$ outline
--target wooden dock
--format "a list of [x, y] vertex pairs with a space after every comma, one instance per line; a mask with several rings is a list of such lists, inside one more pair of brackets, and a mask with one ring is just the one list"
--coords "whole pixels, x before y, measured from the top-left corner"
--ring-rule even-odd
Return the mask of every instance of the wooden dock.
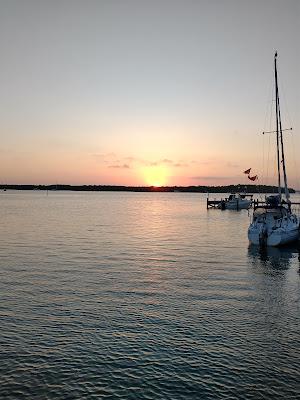
[[225, 199], [217, 200], [218, 199], [211, 200], [210, 201], [208, 197], [207, 200], [207, 209], [214, 208], [214, 209], [216, 208], [220, 208], [221, 204]]
[[[227, 200], [222, 198], [220, 199], [216, 199], [210, 200], [208, 197], [207, 200], [207, 209], [215, 209], [217, 208], [222, 209], [221, 205], [223, 204], [221, 203]], [[264, 201], [253, 199], [251, 202], [251, 206], [249, 207], [257, 208], [258, 206], [262, 206], [266, 204], [266, 202]], [[291, 207], [296, 206], [300, 207], [300, 202], [291, 202]]]

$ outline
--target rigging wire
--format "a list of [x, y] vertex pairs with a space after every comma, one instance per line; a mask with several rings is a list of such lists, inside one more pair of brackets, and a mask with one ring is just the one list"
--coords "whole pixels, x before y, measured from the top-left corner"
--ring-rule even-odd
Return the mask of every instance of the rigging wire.
[[[269, 185], [269, 174], [270, 152], [270, 134], [267, 139], [265, 136], [267, 135], [263, 134], [262, 147], [262, 173], [260, 181], [262, 185]], [[273, 106], [273, 101], [275, 90], [273, 82], [273, 77], [270, 77], [267, 93], [266, 105], [263, 128], [264, 126], [264, 132], [270, 131], [271, 123], [273, 115], [272, 116]], [[263, 198], [262, 193], [259, 193], [259, 197], [262, 199]]]
[[[275, 93], [275, 89], [273, 84], [273, 80], [272, 78], [271, 87], [271, 95], [269, 95], [269, 110], [267, 111], [269, 115], [268, 128], [267, 126], [268, 131], [271, 131], [272, 129], [274, 107], [273, 103], [275, 102], [274, 97]], [[268, 134], [268, 139], [267, 154], [266, 173], [266, 183], [270, 185], [269, 169], [270, 163], [270, 159], [271, 139], [271, 134]]]
[[[296, 146], [295, 141], [295, 137], [294, 130], [292, 130], [291, 134], [292, 150], [292, 154], [293, 166], [295, 173], [296, 183], [299, 189], [300, 187], [300, 182], [298, 170], [299, 170], [298, 167], [295, 154], [295, 150]], [[285, 111], [285, 115], [287, 116], [287, 120], [288, 126], [292, 126], [291, 127], [295, 126], [293, 123], [293, 119], [291, 118], [291, 114], [290, 114], [285, 92], [284, 87], [280, 80], [281, 90], [281, 91], [283, 95], [283, 103]]]

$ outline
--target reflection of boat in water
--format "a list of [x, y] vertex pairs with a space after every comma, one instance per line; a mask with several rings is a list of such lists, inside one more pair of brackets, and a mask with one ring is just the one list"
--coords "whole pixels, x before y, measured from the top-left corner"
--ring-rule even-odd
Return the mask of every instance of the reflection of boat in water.
[[224, 198], [226, 199], [220, 201], [218, 208], [223, 210], [225, 209], [238, 210], [243, 209], [247, 209], [251, 206], [252, 202], [252, 195], [242, 194], [230, 194], [228, 198]]
[[[274, 196], [269, 196], [264, 204], [254, 206], [253, 218], [248, 229], [248, 236], [250, 243], [262, 246], [279, 246], [291, 243], [299, 238], [299, 219], [291, 210], [291, 206], [290, 195], [288, 189], [285, 161], [282, 129], [279, 98], [277, 74], [277, 53], [275, 53], [274, 64], [275, 75], [276, 111], [276, 138], [277, 150], [276, 148], [277, 160], [278, 194]], [[281, 167], [284, 180], [285, 201], [282, 197], [281, 179]]]
[[249, 246], [248, 251], [248, 256], [254, 265], [260, 265], [264, 267], [268, 265], [278, 270], [284, 270], [289, 268], [293, 260], [297, 259], [300, 264], [300, 247], [298, 243], [279, 247], [270, 247]]

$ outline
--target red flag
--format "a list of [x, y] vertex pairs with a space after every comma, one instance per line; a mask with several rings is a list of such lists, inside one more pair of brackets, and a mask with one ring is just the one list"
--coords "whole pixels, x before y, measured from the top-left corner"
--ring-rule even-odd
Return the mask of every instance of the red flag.
[[247, 175], [250, 173], [251, 169], [250, 167], [249, 170], [248, 168], [245, 172], [244, 170], [244, 174], [248, 174]]
[[247, 177], [252, 181], [254, 181], [258, 179], [258, 176], [256, 175], [252, 177], [250, 176]]

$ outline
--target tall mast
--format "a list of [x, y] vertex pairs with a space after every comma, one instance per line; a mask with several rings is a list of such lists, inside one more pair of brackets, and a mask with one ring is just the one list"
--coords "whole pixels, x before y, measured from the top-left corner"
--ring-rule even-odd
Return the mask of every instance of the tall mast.
[[280, 166], [280, 161], [279, 140], [279, 112], [280, 114], [279, 107], [279, 96], [278, 89], [277, 68], [277, 52], [275, 52], [274, 61], [275, 82], [275, 86], [276, 104], [276, 133], [277, 153], [277, 163], [278, 183], [278, 192], [281, 202], [281, 185]]
[[278, 85], [277, 87], [277, 96], [278, 108], [278, 112], [279, 128], [280, 138], [282, 161], [283, 174], [284, 180], [285, 192], [286, 200], [289, 200], [290, 196], [288, 189], [287, 180], [286, 170], [285, 161], [284, 149], [283, 140], [282, 127], [281, 118], [280, 105], [279, 96]]

